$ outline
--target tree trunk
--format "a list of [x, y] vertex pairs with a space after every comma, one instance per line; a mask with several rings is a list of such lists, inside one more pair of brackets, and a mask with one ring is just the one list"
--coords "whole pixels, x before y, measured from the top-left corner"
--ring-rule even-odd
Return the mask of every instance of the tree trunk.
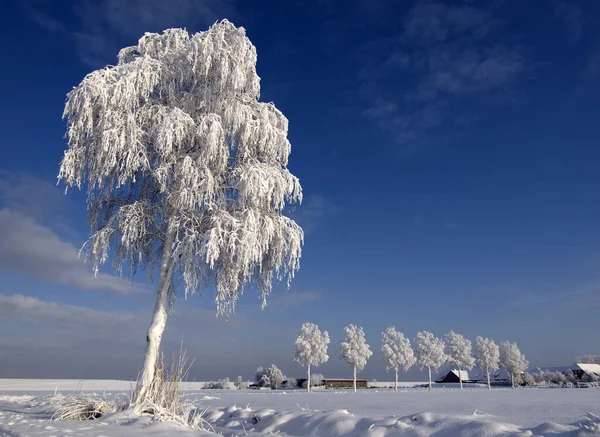
[[460, 390], [463, 390], [462, 372], [461, 367], [460, 366], [459, 369], [459, 378], [460, 386]]
[[490, 377], [489, 367], [486, 367], [487, 379], [488, 390], [491, 390]]
[[397, 393], [398, 390], [398, 371], [399, 370], [395, 369], [395, 383], [394, 388]]
[[431, 368], [432, 367], [428, 366], [429, 385], [429, 389], [431, 392], [432, 388], [432, 383], [431, 372]]
[[159, 275], [156, 301], [152, 321], [147, 332], [146, 341], [147, 342], [143, 367], [140, 378], [137, 384], [135, 400], [134, 404], [138, 406], [142, 405], [148, 398], [150, 394], [149, 390], [154, 381], [159, 355], [161, 340], [166, 326], [168, 305], [168, 291], [170, 286], [172, 273], [175, 262], [172, 256], [172, 244], [175, 236], [174, 232], [169, 231], [166, 236], [164, 243]]
[[514, 379], [514, 375], [511, 371], [511, 380], [512, 388], [515, 388]]
[[311, 390], [311, 368], [310, 364], [306, 367], [308, 368], [307, 373], [308, 371], [307, 389], [308, 392], [312, 391]]
[[357, 390], [357, 382], [356, 384], [357, 373], [356, 366], [354, 366], [353, 376], [354, 388], [354, 392], [358, 391]]

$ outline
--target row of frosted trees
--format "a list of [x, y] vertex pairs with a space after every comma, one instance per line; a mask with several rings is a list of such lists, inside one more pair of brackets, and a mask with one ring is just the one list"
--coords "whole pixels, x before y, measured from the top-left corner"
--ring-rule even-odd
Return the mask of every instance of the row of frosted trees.
[[[382, 346], [381, 351], [386, 363], [386, 369], [395, 371], [395, 381], [394, 390], [398, 390], [398, 373], [401, 369], [406, 372], [415, 364], [428, 371], [429, 389], [432, 390], [432, 372], [436, 372], [444, 363], [452, 363], [458, 368], [461, 391], [463, 387], [463, 371], [472, 369], [476, 365], [486, 370], [488, 389], [490, 388], [490, 373], [503, 367], [510, 376], [512, 385], [515, 388], [515, 377], [525, 371], [529, 364], [515, 343], [505, 341], [498, 345], [491, 339], [478, 336], [475, 341], [475, 349], [473, 353], [472, 342], [460, 334], [451, 331], [442, 338], [438, 338], [428, 331], [421, 331], [413, 338], [413, 343], [394, 327], [389, 327], [381, 334]], [[330, 340], [328, 331], [321, 331], [315, 323], [304, 323], [294, 344], [294, 361], [307, 368], [308, 378], [308, 391], [310, 391], [311, 370], [329, 360], [327, 351]], [[351, 324], [344, 328], [345, 339], [340, 343], [338, 353], [340, 359], [353, 369], [354, 390], [356, 391], [356, 381], [357, 373], [363, 370], [373, 353], [367, 341], [363, 328]]]

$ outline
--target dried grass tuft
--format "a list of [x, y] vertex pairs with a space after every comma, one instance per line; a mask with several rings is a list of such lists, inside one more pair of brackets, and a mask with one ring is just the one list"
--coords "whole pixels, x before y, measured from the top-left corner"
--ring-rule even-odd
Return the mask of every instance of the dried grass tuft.
[[[155, 377], [143, 404], [135, 406], [135, 410], [140, 413], [151, 415], [158, 420], [172, 422], [197, 430], [208, 430], [214, 432], [213, 428], [203, 417], [206, 411], [197, 408], [194, 404], [183, 401], [180, 386], [181, 382], [186, 379], [193, 361], [189, 361], [187, 351], [182, 347], [178, 357], [173, 357], [170, 367], [164, 365], [164, 354], [160, 355], [155, 372]], [[136, 394], [134, 390], [131, 394], [131, 399], [136, 399]]]
[[116, 403], [111, 403], [102, 398], [82, 396], [82, 397], [65, 398], [53, 415], [51, 420], [60, 421], [85, 421], [98, 419], [107, 413], [109, 413], [117, 411], [118, 407]]

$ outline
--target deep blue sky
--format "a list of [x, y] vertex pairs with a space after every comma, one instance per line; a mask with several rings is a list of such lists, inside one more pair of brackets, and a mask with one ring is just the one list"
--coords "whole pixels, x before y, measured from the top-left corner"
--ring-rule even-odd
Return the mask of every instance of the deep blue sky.
[[215, 318], [211, 290], [179, 302], [167, 331], [166, 349], [176, 347], [182, 339], [196, 359], [192, 377], [203, 379], [242, 375], [249, 377], [255, 367], [276, 362], [290, 375], [300, 376], [302, 369], [291, 361], [292, 342], [302, 321], [313, 321], [332, 334], [331, 361], [320, 369], [329, 376], [350, 376], [334, 353], [346, 323], [362, 324], [376, 354], [361, 376], [389, 380], [380, 357], [380, 332], [391, 324], [411, 337], [424, 328], [441, 336], [451, 328], [473, 339], [477, 335], [517, 341], [533, 366], [568, 365], [576, 354], [599, 352], [600, 248], [600, 3], [593, 0], [415, 1], [370, 0], [332, 1], [137, 0], [7, 1], [0, 12], [1, 83], [0, 234], [0, 377], [134, 377], [141, 364], [146, 328], [154, 301], [152, 284], [140, 277], [133, 287], [106, 269], [99, 283], [76, 258], [76, 251], [86, 239], [85, 200], [80, 192], [64, 196], [54, 183], [65, 144], [61, 115], [66, 93], [90, 71], [114, 62], [119, 48], [134, 44], [144, 32], [184, 26], [191, 32], [204, 30], [217, 19], [226, 17], [244, 28], [257, 49], [263, 100], [274, 102], [290, 120], [290, 170], [301, 179], [306, 200], [293, 214], [307, 231], [301, 270], [288, 293], [275, 295], [266, 311], [260, 313], [257, 297], [245, 294], [235, 317], [228, 321]]

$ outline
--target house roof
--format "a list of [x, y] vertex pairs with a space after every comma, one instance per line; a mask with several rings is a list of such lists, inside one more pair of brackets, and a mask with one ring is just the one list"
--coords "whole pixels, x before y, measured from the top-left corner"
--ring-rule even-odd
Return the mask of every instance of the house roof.
[[[486, 370], [478, 367], [474, 367], [469, 371], [462, 370], [462, 381], [487, 381], [487, 377]], [[440, 381], [444, 379], [449, 372], [453, 372], [458, 378], [459, 372], [452, 363], [447, 365], [443, 366], [434, 381]], [[490, 381], [505, 381], [510, 379], [510, 377], [504, 369], [499, 369], [495, 371], [490, 371]]]
[[458, 371], [460, 370], [454, 369], [453, 369], [448, 373], [452, 373], [457, 376], [455, 377], [459, 377], [464, 381], [469, 380], [469, 375], [468, 371], [464, 370]]
[[[505, 369], [501, 368], [494, 371], [490, 371], [490, 381], [500, 381], [509, 380], [510, 376]], [[474, 367], [470, 372], [471, 380], [476, 381], [487, 381], [487, 375], [486, 370], [478, 367]]]
[[460, 374], [462, 380], [465, 381], [469, 380], [469, 372], [465, 370], [460, 371], [451, 365], [444, 365], [438, 373], [437, 377], [435, 379], [436, 382], [443, 380], [449, 373], [453, 373], [458, 379]]
[[575, 363], [571, 369], [572, 370], [581, 370], [585, 372], [586, 373], [592, 373], [600, 375], [600, 364], [580, 363]]

